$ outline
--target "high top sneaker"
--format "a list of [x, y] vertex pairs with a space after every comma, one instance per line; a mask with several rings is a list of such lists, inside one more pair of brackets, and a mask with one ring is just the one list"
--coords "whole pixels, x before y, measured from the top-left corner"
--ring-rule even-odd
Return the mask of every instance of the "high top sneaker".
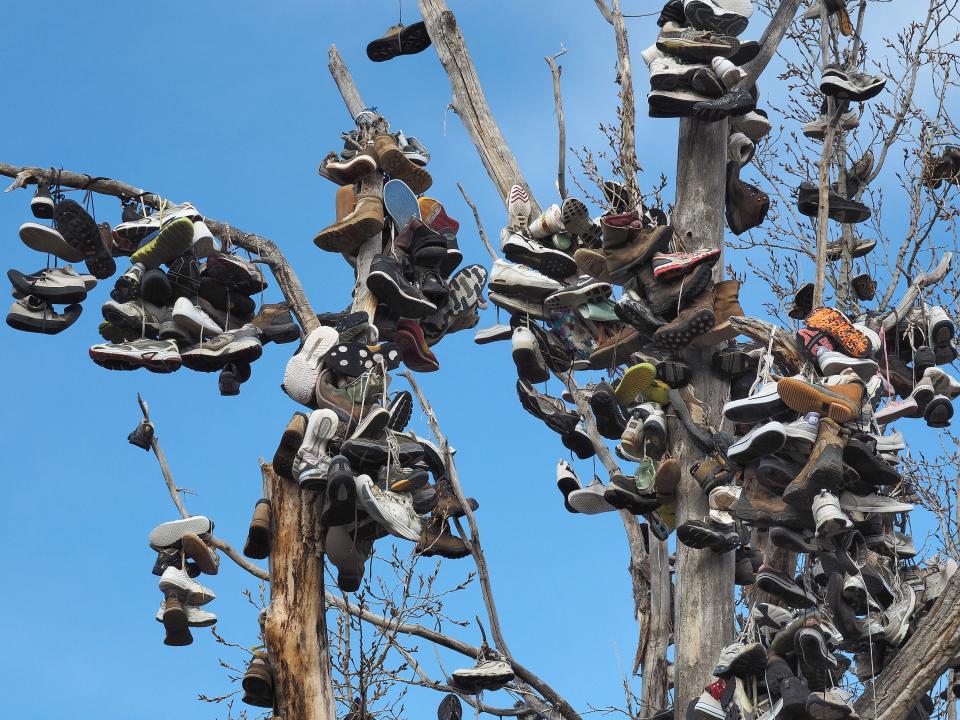
[[810, 508], [814, 497], [823, 489], [834, 491], [841, 489], [843, 481], [843, 451], [850, 433], [829, 418], [821, 417], [818, 428], [818, 437], [811, 450], [808, 461], [798, 475], [784, 490], [783, 500], [790, 505], [800, 508]]

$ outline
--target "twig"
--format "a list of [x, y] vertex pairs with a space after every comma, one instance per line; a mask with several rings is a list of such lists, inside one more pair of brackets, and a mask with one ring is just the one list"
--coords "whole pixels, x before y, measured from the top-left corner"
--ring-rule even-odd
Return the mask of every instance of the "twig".
[[490, 242], [482, 224], [478, 210], [475, 204], [466, 192], [462, 185], [458, 181], [457, 186], [465, 201], [472, 211], [479, 235], [484, 245], [494, 262], [498, 259], [498, 255]]
[[168, 489], [171, 498], [182, 518], [188, 518], [190, 516], [183, 503], [171, 472], [165, 455], [160, 447], [157, 437], [155, 426], [150, 418], [147, 402], [137, 393], [137, 400], [145, 420], [154, 427], [154, 432], [151, 437], [151, 447], [160, 465], [161, 471]]
[[566, 141], [566, 132], [563, 108], [561, 96], [560, 79], [563, 68], [555, 61], [568, 51], [561, 42], [561, 49], [556, 55], [544, 57], [550, 69], [552, 78], [555, 103], [555, 112], [558, 124], [558, 162], [557, 187], [561, 200], [565, 200], [567, 196], [565, 173]]

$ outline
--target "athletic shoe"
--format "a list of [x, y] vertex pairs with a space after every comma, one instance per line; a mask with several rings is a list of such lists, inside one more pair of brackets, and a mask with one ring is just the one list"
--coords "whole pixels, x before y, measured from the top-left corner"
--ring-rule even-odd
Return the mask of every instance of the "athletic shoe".
[[512, 345], [512, 355], [520, 378], [531, 383], [537, 383], [546, 382], [550, 377], [550, 373], [546, 365], [536, 338], [530, 330], [524, 327], [518, 327], [513, 330]]
[[787, 438], [786, 429], [782, 423], [772, 421], [756, 427], [730, 446], [727, 452], [728, 459], [744, 464], [766, 455], [771, 455], [780, 451], [786, 443]]
[[413, 508], [412, 501], [409, 495], [384, 490], [375, 485], [367, 474], [356, 475], [357, 504], [381, 526], [395, 536], [417, 542], [420, 537], [422, 529], [421, 520]]
[[[860, 202], [846, 198], [831, 189], [829, 193], [828, 204], [828, 217], [838, 223], [851, 224], [860, 223], [869, 219], [872, 213], [869, 207]], [[817, 217], [819, 210], [819, 188], [813, 183], [802, 181], [797, 193], [797, 208], [801, 214], [810, 217]]]
[[651, 90], [668, 91], [677, 91], [686, 88], [690, 89], [693, 76], [698, 70], [707, 69], [707, 65], [695, 63], [684, 63], [668, 55], [662, 55], [648, 64], [650, 75]]
[[328, 327], [320, 327], [309, 333], [298, 351], [287, 363], [282, 388], [291, 399], [309, 407], [313, 405], [314, 389], [321, 370], [325, 354], [338, 342], [339, 336], [335, 329]]
[[175, 545], [187, 534], [201, 535], [212, 531], [213, 523], [205, 516], [197, 515], [160, 524], [151, 531], [148, 537], [148, 542], [153, 549], [158, 550]]
[[332, 152], [327, 156], [317, 169], [317, 173], [340, 186], [353, 185], [358, 182], [364, 177], [377, 170], [377, 161], [371, 142], [368, 146], [356, 153], [348, 159], [341, 160], [337, 154]]
[[781, 398], [778, 392], [778, 382], [769, 382], [762, 385], [755, 394], [741, 400], [734, 400], [725, 404], [723, 408], [723, 416], [734, 422], [741, 423], [753, 423], [768, 419], [788, 409], [787, 405]]
[[905, 513], [915, 509], [913, 504], [900, 502], [890, 497], [873, 493], [863, 496], [844, 491], [840, 496], [839, 505], [844, 511], [851, 512], [884, 514]]
[[[803, 134], [807, 137], [822, 141], [830, 124], [830, 119], [822, 115], [816, 119], [805, 124], [802, 129]], [[842, 114], [839, 125], [842, 130], [847, 131], [855, 129], [859, 126], [859, 117], [855, 111], [850, 111]]]
[[166, 626], [172, 622], [168, 613], [168, 607], [172, 613], [176, 605], [180, 605], [184, 614], [184, 620], [187, 626], [192, 627], [208, 627], [217, 624], [217, 616], [213, 613], [192, 605], [182, 605], [175, 599], [171, 601], [161, 601], [156, 617], [157, 621], [162, 623]]
[[522, 234], [527, 232], [531, 207], [529, 196], [526, 190], [523, 186], [514, 184], [511, 188], [509, 193], [507, 202], [508, 218], [507, 228], [512, 232]]
[[181, 357], [176, 343], [169, 340], [153, 340], [145, 338], [126, 343], [114, 344], [95, 344], [89, 350], [89, 355], [94, 362], [102, 367], [114, 370], [134, 370], [141, 368], [158, 373], [167, 373], [176, 371], [181, 366]]
[[560, 283], [525, 265], [508, 262], [498, 258], [494, 262], [490, 275], [489, 284], [490, 290], [503, 295], [521, 297], [519, 298], [542, 300], [565, 287]]
[[762, 674], [767, 665], [767, 652], [759, 642], [747, 643], [736, 642], [724, 647], [720, 653], [713, 674], [718, 677], [727, 677], [731, 676], [744, 677], [750, 677]]
[[55, 204], [50, 192], [49, 183], [45, 181], [38, 182], [35, 194], [31, 201], [31, 211], [34, 217], [41, 219], [53, 219]]
[[567, 511], [571, 513], [576, 513], [580, 511], [573, 507], [569, 504], [569, 497], [573, 492], [582, 490], [582, 486], [579, 479], [571, 465], [566, 461], [561, 459], [558, 463], [556, 471], [556, 482], [557, 486], [564, 498], [564, 505]]
[[824, 94], [838, 99], [859, 102], [863, 102], [876, 96], [884, 89], [887, 78], [843, 69], [836, 65], [829, 65], [824, 71], [821, 78], [820, 89]]
[[715, 265], [720, 255], [720, 249], [709, 249], [690, 253], [655, 253], [651, 261], [654, 276], [657, 280], [666, 281], [672, 280], [685, 275], [699, 265], [704, 264], [711, 266]]
[[[575, 284], [560, 287], [545, 298], [544, 305], [549, 310], [558, 312], [566, 308], [578, 308], [584, 305], [606, 301], [612, 296], [612, 286], [608, 283], [598, 280], [586, 275], [581, 275]], [[493, 283], [491, 279], [491, 287], [493, 290]]]
[[728, 117], [744, 115], [755, 109], [756, 103], [752, 95], [745, 91], [729, 92], [717, 99], [700, 101], [692, 106], [692, 114], [699, 119], [708, 122], [715, 122]]
[[190, 578], [186, 571], [171, 565], [164, 571], [158, 584], [161, 592], [174, 594], [189, 605], [200, 606], [208, 603], [215, 599], [215, 593], [210, 589], [203, 586]]
[[[190, 202], [176, 205], [169, 205], [146, 216], [132, 215], [125, 216], [123, 221], [113, 229], [120, 238], [134, 242], [139, 242], [145, 239], [151, 234], [177, 219], [202, 220], [202, 216]], [[184, 252], [189, 251], [189, 244]]]
[[606, 488], [597, 476], [586, 488], [575, 489], [566, 496], [566, 503], [576, 512], [590, 515], [616, 511], [614, 507], [608, 503], [604, 496]]
[[187, 217], [182, 217], [164, 225], [151, 240], [143, 245], [131, 255], [131, 262], [142, 264], [147, 269], [156, 268], [163, 264], [167, 264], [189, 252], [192, 248], [194, 233], [193, 221]]
[[711, 62], [714, 57], [729, 57], [733, 55], [739, 50], [740, 44], [736, 38], [731, 36], [682, 26], [672, 21], [664, 25], [656, 41], [656, 46], [660, 51], [686, 61], [699, 62]]
[[507, 260], [528, 266], [555, 280], [564, 280], [576, 274], [577, 266], [573, 258], [561, 251], [546, 247], [509, 230], [505, 228], [501, 233], [501, 248]]
[[831, 537], [845, 532], [852, 527], [852, 521], [843, 513], [838, 497], [823, 488], [813, 500], [812, 509], [816, 526], [817, 537]]
[[194, 370], [209, 372], [220, 370], [233, 363], [252, 363], [262, 356], [262, 344], [260, 338], [260, 332], [254, 325], [248, 324], [238, 329], [224, 332], [201, 344], [184, 351], [181, 355], [183, 365]]
[[484, 690], [497, 690], [513, 680], [514, 674], [510, 665], [506, 661], [499, 659], [479, 659], [474, 667], [454, 670], [452, 677], [453, 684], [469, 692], [474, 693]]
[[28, 221], [20, 226], [19, 235], [23, 243], [29, 248], [45, 254], [51, 254], [67, 262], [75, 263], [84, 260], [85, 256], [83, 252], [69, 243], [59, 231], [54, 228]]
[[738, 36], [745, 30], [748, 24], [748, 17], [753, 11], [751, 3], [738, 2], [734, 3], [729, 0], [725, 3], [708, 0], [684, 0], [684, 13], [690, 25], [699, 30], [715, 32], [730, 36]]
[[[63, 267], [40, 270], [28, 275], [14, 269], [8, 270], [7, 275], [17, 297], [33, 296], [52, 304], [70, 304], [82, 302], [86, 298], [88, 290], [88, 284], [83, 277], [75, 272], [71, 266], [67, 265]], [[94, 286], [97, 281], [90, 276], [86, 276], [92, 278]]]
[[223, 333], [223, 329], [205, 312], [185, 297], [179, 297], [173, 307], [173, 316], [174, 322], [192, 335], [202, 339], [206, 337], [215, 337]]
[[425, 297], [421, 291], [404, 277], [400, 262], [395, 258], [383, 255], [376, 255], [373, 259], [367, 279], [367, 286], [374, 295], [397, 315], [408, 318], [418, 318], [436, 311], [437, 307]]
[[821, 348], [816, 348], [813, 353], [816, 363], [823, 375], [838, 375], [848, 369], [856, 373], [862, 380], [867, 381], [876, 375], [879, 369], [877, 362], [868, 358], [852, 358], [844, 353], [833, 351], [826, 351]]

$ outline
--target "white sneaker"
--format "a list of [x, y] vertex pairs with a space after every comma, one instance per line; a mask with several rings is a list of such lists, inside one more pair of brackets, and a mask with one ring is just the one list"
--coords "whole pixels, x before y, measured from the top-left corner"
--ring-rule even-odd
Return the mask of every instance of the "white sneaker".
[[84, 260], [84, 254], [65, 241], [61, 233], [54, 228], [35, 222], [28, 222], [21, 225], [19, 231], [20, 238], [25, 245], [31, 249], [47, 254], [51, 254], [67, 262], [79, 262]]
[[928, 321], [928, 336], [933, 347], [947, 345], [953, 340], [955, 333], [955, 326], [950, 317], [941, 306], [931, 306], [925, 304], [924, 307]]
[[530, 330], [525, 327], [519, 326], [514, 329], [512, 340], [512, 357], [517, 369], [518, 377], [533, 384], [545, 382], [550, 379], [550, 372], [546, 365], [536, 337]]
[[746, 72], [740, 67], [736, 65], [726, 58], [718, 56], [713, 58], [711, 62], [711, 66], [714, 72], [719, 78], [724, 86], [728, 91], [733, 89], [740, 81], [746, 77]]
[[712, 0], [714, 5], [722, 9], [739, 14], [747, 18], [751, 17], [754, 11], [752, 0]]
[[562, 212], [560, 206], [556, 204], [552, 204], [539, 216], [529, 223], [529, 235], [534, 239], [541, 239], [549, 237], [564, 230], [562, 219]]
[[729, 118], [730, 128], [732, 132], [742, 132], [755, 143], [759, 141], [770, 132], [772, 126], [768, 119], [762, 114], [754, 110], [743, 116], [734, 116]]
[[210, 339], [225, 332], [208, 314], [185, 297], [181, 297], [176, 300], [172, 311], [174, 322], [180, 327], [197, 337]]
[[[184, 604], [183, 608], [185, 612], [188, 625], [192, 627], [206, 627], [215, 625], [217, 621], [217, 617], [214, 613], [207, 611], [195, 606]], [[163, 615], [166, 609], [166, 601], [161, 601], [161, 603], [155, 619], [159, 622], [163, 622]]]
[[662, 57], [655, 58], [649, 65], [651, 89], [656, 90], [669, 91], [684, 87], [689, 87], [691, 79], [697, 70], [708, 68], [705, 64], [682, 63], [672, 57], [661, 53]]
[[762, 385], [755, 394], [742, 399], [730, 401], [725, 404], [722, 412], [725, 417], [735, 422], [759, 422], [788, 409], [786, 405], [780, 397], [777, 390], [778, 382], [769, 382]]
[[664, 52], [657, 48], [656, 43], [641, 51], [641, 55], [645, 63], [649, 68], [654, 61], [661, 58], [668, 57]]
[[571, 256], [504, 228], [501, 232], [501, 248], [507, 260], [528, 266], [552, 278], [569, 278], [578, 272], [577, 265]]
[[136, 240], [141, 240], [151, 233], [160, 229], [164, 225], [176, 219], [187, 217], [193, 220], [201, 220], [202, 216], [191, 203], [184, 203], [177, 205], [167, 206], [144, 218], [129, 222], [120, 223], [114, 229], [121, 238]]
[[189, 577], [186, 571], [169, 565], [164, 571], [158, 584], [159, 589], [164, 593], [173, 592], [184, 599], [187, 604], [197, 606], [207, 604], [216, 598], [215, 593]]
[[415, 542], [419, 540], [422, 528], [421, 519], [414, 510], [410, 495], [383, 490], [376, 486], [367, 474], [356, 475], [357, 502], [379, 525], [395, 536]]
[[913, 504], [900, 502], [891, 497], [878, 495], [874, 493], [864, 496], [860, 496], [844, 491], [840, 496], [839, 502], [842, 509], [849, 512], [889, 514], [909, 512], [915, 508]]
[[192, 250], [195, 257], [199, 260], [201, 260], [221, 250], [221, 245], [219, 241], [212, 233], [207, 225], [201, 220], [194, 220], [194, 233]]
[[309, 417], [303, 440], [292, 464], [293, 477], [303, 489], [318, 489], [326, 479], [326, 473], [329, 462], [328, 443], [336, 436], [339, 424], [337, 414], [329, 408], [314, 410]]
[[952, 400], [960, 395], [960, 382], [944, 371], [937, 367], [930, 367], [925, 372], [923, 378], [931, 383], [936, 393], [943, 395]]
[[738, 167], [742, 167], [748, 163], [753, 158], [755, 151], [755, 143], [744, 134], [739, 132], [735, 132], [730, 135], [728, 139], [727, 152], [727, 161], [736, 163]]
[[806, 415], [786, 425], [785, 427], [788, 443], [792, 442], [803, 442], [812, 444], [817, 440], [820, 416], [816, 413], [807, 413]]
[[163, 523], [153, 529], [150, 533], [148, 539], [150, 546], [157, 550], [174, 545], [182, 539], [184, 535], [189, 534], [201, 535], [212, 531], [213, 525], [207, 517], [200, 515]]
[[895, 452], [906, 448], [904, 436], [901, 431], [896, 431], [888, 435], [873, 436], [876, 438], [876, 449], [878, 453], [884, 452], [885, 453]]
[[494, 263], [489, 278], [489, 286], [490, 290], [506, 295], [543, 299], [562, 288], [562, 284], [525, 265], [510, 262], [498, 258]]
[[839, 500], [836, 496], [824, 489], [813, 499], [812, 509], [816, 525], [816, 537], [831, 537], [847, 531], [852, 527], [852, 521], [842, 512]]
[[500, 688], [515, 677], [510, 664], [503, 660], [494, 660], [480, 659], [473, 668], [459, 669], [453, 671], [452, 676], [457, 685], [470, 689], [483, 689], [492, 690]]
[[291, 399], [308, 407], [313, 405], [315, 386], [321, 370], [323, 358], [330, 349], [338, 342], [339, 334], [331, 327], [321, 326], [308, 334], [301, 348], [287, 363], [282, 388]]
[[732, 505], [740, 496], [742, 488], [738, 486], [728, 485], [722, 485], [714, 488], [710, 493], [708, 499], [709, 507], [715, 510], [728, 511]]
[[838, 375], [847, 369], [853, 370], [862, 380], [867, 381], [874, 377], [878, 371], [878, 364], [869, 358], [859, 359], [853, 358], [841, 352], [824, 350], [818, 347], [819, 351], [815, 357], [816, 362], [823, 375]]

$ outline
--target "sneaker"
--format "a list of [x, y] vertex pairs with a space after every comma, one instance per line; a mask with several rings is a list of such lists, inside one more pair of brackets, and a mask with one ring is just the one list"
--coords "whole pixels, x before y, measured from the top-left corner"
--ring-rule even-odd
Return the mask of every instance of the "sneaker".
[[839, 375], [845, 370], [853, 370], [862, 380], [867, 381], [876, 375], [879, 369], [877, 362], [868, 358], [852, 358], [847, 354], [835, 351], [827, 351], [817, 347], [813, 353], [817, 365], [823, 375]]
[[371, 143], [348, 159], [342, 160], [334, 153], [330, 153], [319, 166], [317, 170], [320, 175], [341, 186], [353, 185], [369, 174], [377, 170], [376, 156]]
[[[88, 291], [88, 284], [84, 278], [73, 270], [72, 266], [68, 265], [63, 267], [44, 269], [28, 275], [14, 269], [8, 270], [7, 276], [17, 297], [33, 296], [50, 304], [68, 304], [79, 303], [86, 299]], [[85, 277], [91, 277], [94, 287], [97, 281], [90, 276]]]
[[215, 599], [215, 593], [189, 577], [188, 573], [184, 570], [171, 565], [165, 569], [158, 584], [161, 592], [173, 594], [189, 605], [200, 606], [208, 603]]
[[823, 488], [813, 500], [812, 509], [816, 526], [816, 537], [831, 537], [845, 532], [852, 527], [852, 522], [843, 512], [837, 497]]
[[728, 59], [721, 57], [715, 57], [711, 62], [712, 70], [721, 81], [727, 90], [731, 90], [738, 85], [740, 81], [746, 77], [746, 72]]
[[864, 387], [857, 383], [841, 383], [827, 387], [815, 384], [796, 378], [784, 378], [777, 383], [777, 390], [783, 402], [790, 408], [800, 413], [814, 412], [840, 423], [849, 422], [859, 415], [863, 399]]
[[206, 337], [216, 337], [224, 331], [208, 314], [185, 297], [179, 297], [173, 307], [173, 318], [175, 323], [194, 336], [202, 339]]
[[404, 276], [400, 262], [394, 258], [383, 255], [378, 255], [373, 258], [366, 285], [377, 298], [388, 306], [397, 315], [409, 318], [418, 318], [436, 311], [437, 307], [427, 299], [419, 289]]
[[746, 28], [748, 24], [748, 18], [753, 12], [752, 3], [741, 0], [734, 2], [730, 0], [684, 0], [684, 12], [688, 23], [698, 30], [711, 31], [734, 37], [740, 35]]
[[741, 116], [735, 116], [730, 119], [730, 126], [731, 132], [738, 132], [743, 134], [756, 144], [771, 131], [771, 125], [768, 118], [761, 111], [753, 110]]
[[884, 89], [887, 78], [843, 69], [835, 65], [828, 65], [821, 78], [820, 89], [824, 94], [838, 99], [859, 102], [863, 102], [876, 96]]
[[544, 305], [549, 310], [558, 312], [566, 308], [579, 308], [583, 306], [606, 301], [611, 297], [612, 288], [610, 284], [582, 274], [574, 284], [560, 287], [545, 298]]
[[153, 239], [140, 247], [131, 257], [131, 262], [141, 264], [147, 269], [156, 268], [163, 264], [167, 264], [189, 252], [192, 248], [194, 233], [193, 221], [187, 217], [182, 217], [163, 225]]
[[531, 331], [523, 327], [518, 327], [513, 330], [512, 343], [512, 356], [517, 368], [518, 376], [523, 380], [533, 383], [546, 382], [550, 377], [550, 373], [546, 366], [536, 338]]
[[410, 496], [379, 488], [367, 474], [356, 475], [357, 505], [362, 509], [381, 526], [395, 536], [417, 542], [422, 532], [422, 522], [414, 510]]
[[530, 221], [528, 225], [529, 229], [529, 237], [538, 240], [543, 240], [564, 231], [564, 226], [562, 218], [563, 213], [560, 206], [553, 204], [544, 211], [536, 218]]
[[555, 280], [564, 280], [576, 274], [577, 266], [573, 258], [563, 252], [542, 245], [505, 228], [501, 233], [501, 248], [507, 260], [524, 265], [534, 269]]
[[55, 203], [50, 192], [49, 183], [45, 181], [42, 181], [37, 183], [37, 188], [33, 197], [30, 205], [33, 216], [39, 219], [53, 219]]
[[569, 496], [574, 492], [581, 490], [582, 486], [578, 477], [570, 464], [564, 460], [559, 460], [557, 467], [557, 486], [564, 498], [564, 505], [568, 512], [574, 513], [581, 512], [569, 504]]
[[788, 606], [801, 609], [817, 606], [817, 597], [798, 584], [781, 571], [771, 566], [764, 564], [757, 573], [756, 587], [760, 590], [780, 598]]
[[285, 371], [282, 388], [287, 395], [296, 402], [311, 407], [314, 401], [314, 390], [323, 365], [323, 359], [327, 352], [338, 342], [339, 334], [333, 328], [322, 326], [309, 333], [297, 353], [288, 361]]
[[833, 688], [829, 690], [810, 693], [806, 706], [806, 711], [813, 720], [839, 720], [856, 715], [852, 702], [852, 694], [840, 688]]
[[531, 205], [529, 195], [523, 186], [514, 184], [511, 188], [509, 193], [507, 202], [508, 216], [507, 228], [512, 232], [522, 235], [528, 231], [528, 226], [531, 209]]
[[768, 419], [784, 411], [790, 409], [779, 395], [777, 382], [769, 382], [762, 385], [755, 394], [741, 400], [736, 400], [726, 403], [723, 408], [723, 416], [736, 423], [753, 423]]
[[57, 229], [33, 222], [21, 224], [19, 231], [20, 240], [29, 248], [45, 254], [50, 254], [66, 262], [75, 263], [83, 261], [85, 257], [83, 251], [71, 245]]
[[664, 25], [656, 41], [656, 47], [663, 52], [685, 61], [698, 62], [711, 62], [714, 57], [730, 57], [738, 51], [740, 44], [735, 37], [697, 29], [683, 27], [676, 23], [671, 22]]
[[718, 99], [701, 101], [693, 105], [692, 110], [693, 116], [703, 121], [710, 122], [715, 122], [728, 117], [744, 115], [755, 109], [756, 104], [752, 95], [745, 91], [736, 91], [727, 93]]
[[598, 477], [594, 477], [590, 485], [585, 488], [581, 488], [574, 490], [567, 495], [566, 502], [575, 512], [591, 515], [612, 512], [617, 509], [608, 503], [604, 495], [606, 488]]
[[654, 254], [651, 262], [655, 279], [665, 281], [672, 280], [684, 276], [699, 265], [704, 264], [712, 267], [718, 261], [720, 254], [720, 249], [708, 249], [690, 253], [664, 253], [658, 252]]
[[494, 262], [490, 275], [489, 286], [491, 290], [503, 295], [542, 300], [564, 288], [562, 284], [525, 265], [508, 262], [498, 258]]
[[199, 345], [184, 351], [181, 355], [183, 365], [191, 369], [206, 372], [220, 371], [230, 363], [252, 363], [262, 356], [262, 347], [259, 330], [250, 323], [236, 330], [226, 331]]
[[694, 74], [699, 70], [707, 69], [706, 64], [684, 63], [669, 55], [662, 55], [648, 64], [651, 89], [662, 91], [680, 91], [684, 88], [689, 88]]
[[736, 642], [724, 647], [720, 653], [713, 674], [718, 677], [726, 677], [733, 676], [748, 678], [762, 674], [767, 664], [767, 652], [759, 642], [747, 643]]
[[[125, 240], [136, 242], [142, 241], [155, 232], [178, 219], [201, 220], [202, 216], [190, 202], [181, 204], [166, 206], [161, 210], [146, 216], [134, 215], [125, 216], [123, 221], [113, 229], [119, 237]], [[188, 244], [184, 252], [188, 252], [190, 248]]]
[[498, 690], [514, 679], [514, 673], [510, 665], [505, 660], [497, 659], [479, 659], [474, 667], [455, 670], [452, 674], [452, 683], [458, 687], [472, 693], [484, 690]]
[[89, 355], [94, 362], [102, 367], [114, 370], [133, 370], [144, 368], [152, 372], [165, 373], [174, 372], [181, 367], [181, 357], [176, 343], [169, 340], [153, 340], [144, 338], [126, 343], [114, 344], [95, 344], [89, 350]]
[[766, 455], [771, 455], [780, 451], [784, 446], [787, 440], [786, 427], [775, 420], [756, 427], [730, 446], [727, 452], [728, 459], [744, 464]]
[[839, 505], [846, 512], [884, 514], [907, 513], [914, 509], [914, 504], [900, 502], [890, 497], [873, 493], [863, 496], [844, 491], [840, 496]]
[[[807, 137], [822, 141], [830, 124], [830, 119], [822, 115], [816, 119], [805, 124], [802, 129], [803, 134]], [[859, 117], [855, 111], [849, 111], [841, 115], [839, 126], [843, 131], [849, 131], [859, 127]]]
[[884, 631], [887, 641], [896, 646], [904, 640], [910, 628], [910, 622], [916, 608], [916, 593], [912, 586], [907, 583], [902, 583], [896, 591], [894, 604], [888, 607], [883, 615]]
[[563, 401], [538, 392], [528, 383], [522, 380], [517, 380], [517, 393], [522, 407], [533, 416], [541, 420], [552, 430], [560, 435], [564, 435], [574, 431], [580, 421], [579, 415], [567, 409]]
[[379, 38], [367, 44], [366, 52], [369, 59], [374, 62], [382, 62], [390, 60], [401, 55], [408, 55], [420, 53], [432, 44], [424, 22], [420, 21], [406, 27], [401, 23], [390, 28]]

